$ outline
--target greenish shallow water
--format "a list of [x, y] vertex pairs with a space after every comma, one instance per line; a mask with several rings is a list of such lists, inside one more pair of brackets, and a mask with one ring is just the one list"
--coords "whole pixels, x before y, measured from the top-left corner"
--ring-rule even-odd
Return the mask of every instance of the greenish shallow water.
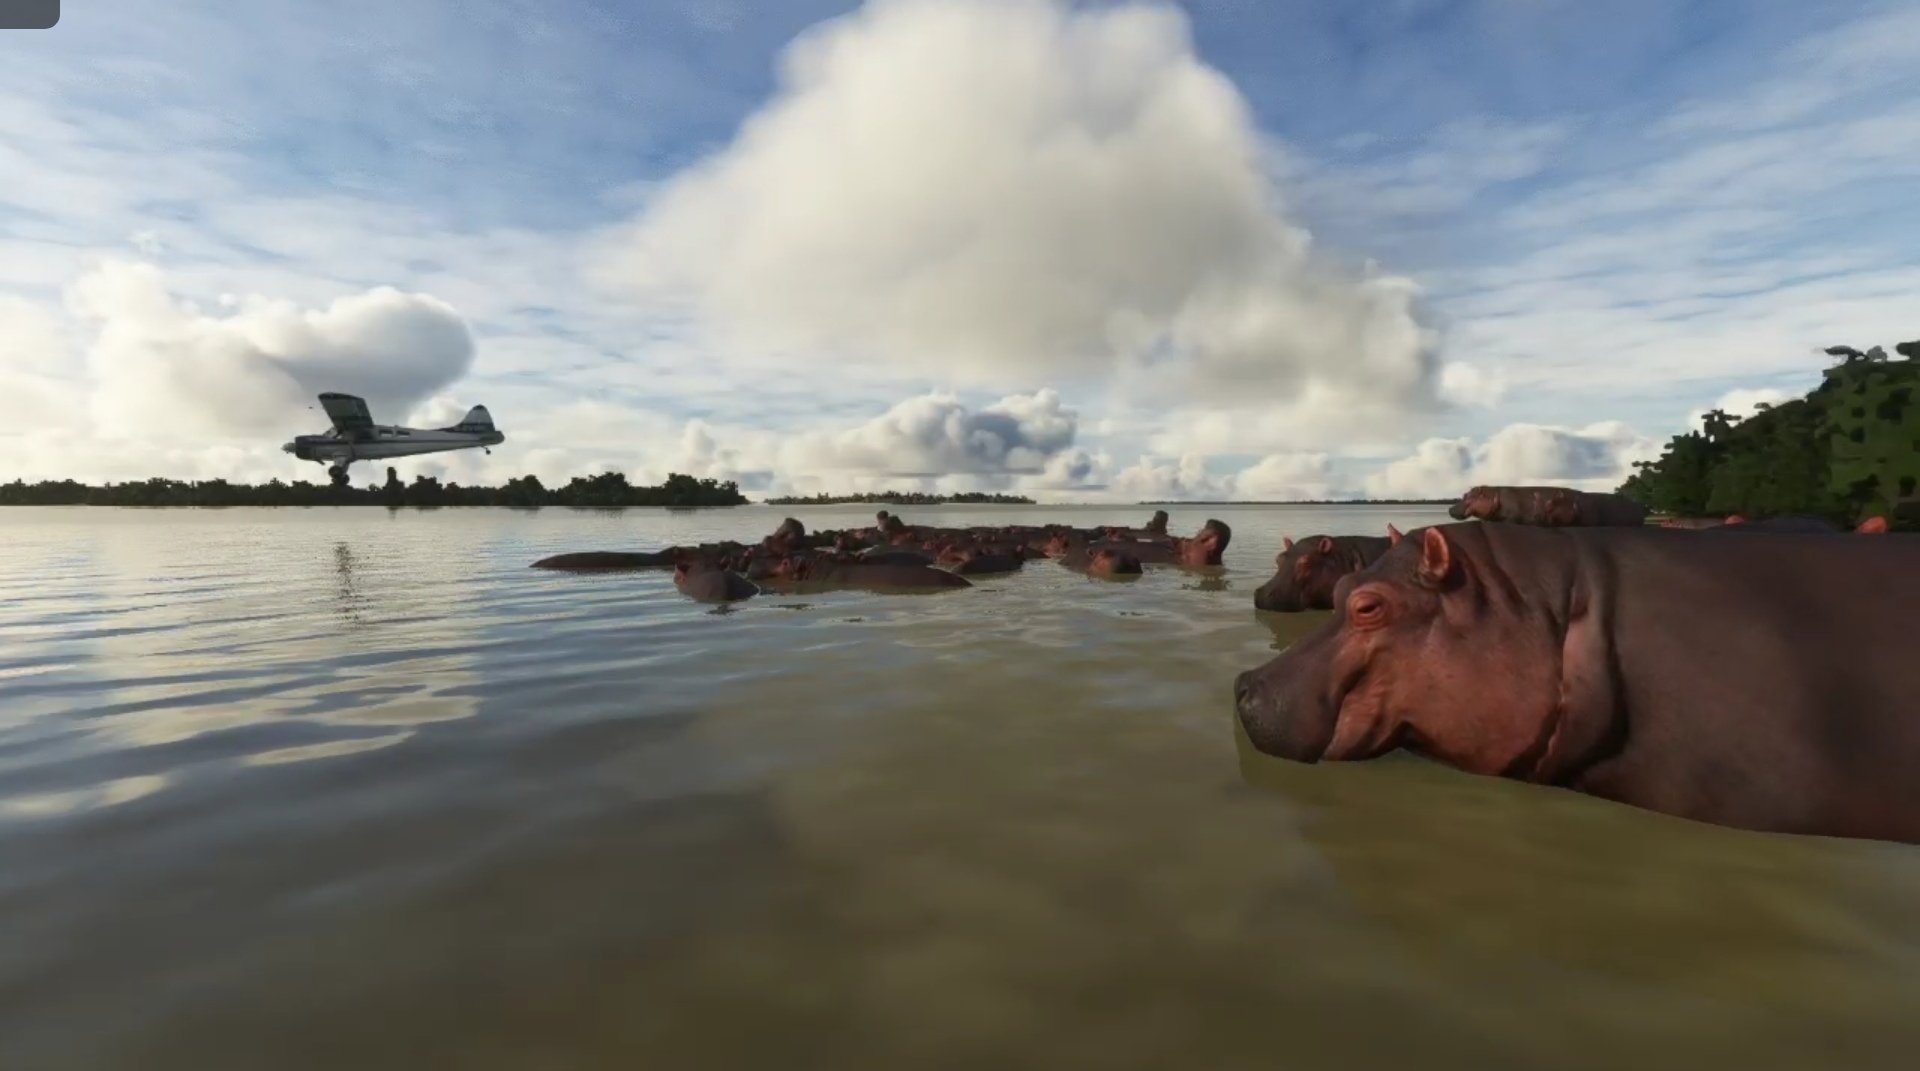
[[[1159, 569], [1132, 583], [1093, 582], [1046, 563], [956, 594], [766, 598], [720, 613], [680, 598], [665, 574], [566, 577], [524, 568], [545, 553], [763, 535], [788, 511], [817, 528], [863, 523], [866, 506], [683, 512], [0, 509], [0, 1068], [1324, 1068], [1913, 1067], [1920, 1044], [1920, 848], [1722, 831], [1559, 792], [1470, 777], [1410, 759], [1310, 769], [1251, 754], [1229, 710], [1232, 674], [1261, 662], [1319, 616], [1260, 616], [1250, 606], [1283, 534], [1374, 532], [1444, 519], [1434, 508], [1226, 507], [1172, 511], [1178, 532], [1218, 515], [1236, 532], [1222, 577]], [[914, 523], [1141, 522], [1149, 508], [906, 508]]]

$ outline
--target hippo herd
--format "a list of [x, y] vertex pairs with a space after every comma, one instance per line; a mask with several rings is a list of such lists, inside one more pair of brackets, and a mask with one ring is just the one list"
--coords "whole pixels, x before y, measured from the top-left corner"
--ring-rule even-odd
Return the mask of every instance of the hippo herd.
[[[1285, 539], [1273, 576], [1253, 593], [1257, 610], [1332, 614], [1265, 664], [1235, 677], [1234, 710], [1257, 751], [1301, 763], [1364, 760], [1402, 749], [1465, 771], [1557, 786], [1681, 817], [1750, 830], [1920, 842], [1920, 645], [1913, 633], [1920, 602], [1920, 536], [1894, 534], [1872, 521], [1850, 532], [1813, 517], [1648, 523], [1646, 510], [1623, 496], [1549, 487], [1473, 487], [1448, 511], [1455, 522], [1377, 536], [1319, 535]], [[1149, 566], [1218, 567], [1232, 536], [1227, 524], [1209, 519], [1192, 537], [1169, 536], [1164, 510], [1140, 528], [1053, 525], [952, 528], [912, 526], [881, 510], [873, 527], [811, 533], [791, 518], [757, 544], [719, 543], [640, 553], [594, 552], [541, 559], [536, 568], [575, 570], [671, 568], [679, 591], [702, 602], [734, 602], [767, 590], [913, 592], [971, 587], [970, 576], [1010, 573], [1041, 557], [1098, 579], [1128, 579]]]
[[1462, 770], [1558, 786], [1672, 815], [1743, 829], [1920, 843], [1920, 645], [1913, 632], [1920, 605], [1920, 539], [1868, 522], [1850, 534], [1814, 517], [1649, 526], [1639, 507], [1621, 498], [1537, 488], [1474, 488], [1450, 512], [1461, 521], [1378, 538], [1319, 536], [1289, 542], [1255, 603], [1271, 610], [1331, 609], [1330, 619], [1233, 683], [1237, 715], [1257, 751], [1300, 762], [1364, 760], [1402, 749]]
[[1192, 538], [1168, 535], [1166, 511], [1157, 511], [1144, 527], [1106, 526], [1088, 529], [1059, 525], [946, 528], [909, 525], [882, 509], [871, 528], [810, 532], [792, 517], [755, 545], [725, 542], [644, 552], [593, 551], [558, 555], [532, 563], [535, 568], [577, 571], [672, 569], [677, 590], [700, 602], [730, 603], [753, 597], [768, 588], [792, 593], [855, 589], [881, 593], [926, 592], [971, 587], [969, 576], [1015, 573], [1029, 560], [1048, 558], [1093, 578], [1114, 579], [1140, 575], [1147, 564], [1203, 568], [1219, 566], [1232, 534], [1227, 524], [1209, 519]]

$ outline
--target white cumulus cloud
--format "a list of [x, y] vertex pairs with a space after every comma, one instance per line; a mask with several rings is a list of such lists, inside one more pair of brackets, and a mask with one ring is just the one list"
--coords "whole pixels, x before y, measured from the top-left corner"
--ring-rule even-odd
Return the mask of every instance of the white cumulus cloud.
[[964, 473], [1041, 472], [1052, 458], [1074, 444], [1078, 414], [1065, 406], [1057, 392], [1047, 388], [1030, 395], [1013, 395], [975, 411], [952, 395], [932, 394], [903, 400], [878, 417], [848, 430], [810, 432], [792, 438], [780, 451], [779, 460], [788, 472], [851, 472], [881, 475], [933, 476]]
[[1706, 414], [1710, 409], [1718, 409], [1735, 418], [1744, 419], [1758, 413], [1760, 405], [1777, 405], [1800, 396], [1787, 391], [1775, 388], [1742, 388], [1728, 391], [1712, 406], [1690, 412], [1687, 419], [1686, 430], [1696, 431], [1701, 428]]
[[829, 353], [886, 371], [911, 370], [963, 386], [1027, 388], [1117, 374], [1129, 388], [1243, 407], [1288, 400], [1314, 384], [1339, 394], [1425, 404], [1433, 397], [1432, 336], [1415, 315], [1419, 292], [1406, 278], [1335, 268], [1282, 213], [1263, 166], [1264, 144], [1237, 89], [1195, 54], [1184, 16], [1173, 6], [1128, 4], [1081, 11], [1054, 0], [879, 0], [802, 35], [785, 54], [781, 89], [721, 151], [665, 182], [613, 245], [605, 276], [655, 309], [690, 311], [701, 324], [769, 354]]
[[1411, 454], [1387, 464], [1364, 480], [1367, 492], [1374, 497], [1451, 497], [1476, 484], [1549, 484], [1589, 490], [1613, 490], [1632, 473], [1632, 462], [1658, 456], [1661, 444], [1618, 422], [1604, 422], [1577, 429], [1533, 424], [1511, 424], [1478, 443], [1469, 438], [1424, 440]]
[[451, 307], [430, 296], [382, 288], [339, 298], [323, 309], [306, 309], [286, 301], [251, 295], [224, 301], [211, 313], [174, 298], [160, 269], [144, 263], [108, 261], [75, 282], [68, 291], [69, 309], [95, 330], [84, 364], [92, 390], [92, 411], [103, 433], [116, 436], [240, 434], [290, 430], [287, 423], [322, 391], [342, 390], [366, 397], [377, 418], [396, 422], [413, 405], [464, 374], [473, 361], [474, 343], [465, 323]]

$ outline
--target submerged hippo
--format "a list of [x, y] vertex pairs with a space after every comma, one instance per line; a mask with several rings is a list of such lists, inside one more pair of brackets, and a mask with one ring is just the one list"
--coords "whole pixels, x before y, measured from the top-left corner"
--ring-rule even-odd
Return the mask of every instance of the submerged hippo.
[[1167, 564], [1195, 567], [1218, 566], [1231, 539], [1231, 529], [1223, 522], [1209, 518], [1194, 537], [1174, 537], [1169, 542], [1095, 541], [1088, 543], [1089, 549], [1116, 549], [1144, 564], [1162, 565]]
[[905, 564], [846, 561], [816, 556], [791, 556], [775, 564], [767, 579], [821, 590], [852, 589], [875, 591], [937, 590], [972, 587], [970, 580], [924, 563]]
[[855, 556], [860, 562], [874, 564], [915, 565], [931, 565], [935, 558], [921, 550], [907, 546], [882, 546], [863, 551]]
[[1644, 526], [1647, 514], [1646, 507], [1621, 494], [1585, 492], [1563, 487], [1543, 486], [1481, 486], [1470, 489], [1448, 512], [1456, 520], [1474, 519], [1519, 524], [1561, 527], [1568, 526]]
[[967, 548], [942, 557], [942, 562], [955, 573], [963, 576], [1001, 574], [1022, 570], [1026, 559], [1023, 554]]
[[1279, 612], [1332, 609], [1334, 588], [1341, 578], [1369, 566], [1387, 551], [1391, 541], [1389, 537], [1319, 535], [1306, 537], [1299, 542], [1286, 538], [1282, 552], [1275, 558], [1276, 574], [1253, 593], [1256, 609]]
[[1079, 544], [1070, 548], [1058, 559], [1063, 566], [1096, 577], [1109, 579], [1126, 576], [1139, 576], [1142, 572], [1142, 561], [1127, 550], [1113, 546], [1094, 546]]
[[677, 589], [696, 601], [722, 603], [740, 601], [759, 594], [759, 588], [746, 578], [730, 570], [703, 563], [683, 563], [675, 566], [674, 583]]
[[1920, 842], [1920, 659], [1901, 641], [1920, 598], [1920, 539], [1894, 534], [1863, 540], [1781, 532], [1713, 540], [1656, 529], [1542, 529], [1490, 523], [1430, 527], [1399, 541], [1372, 566], [1339, 582], [1334, 617], [1234, 683], [1238, 715], [1257, 750], [1296, 761], [1363, 760], [1403, 747], [1463, 770], [1564, 787], [1673, 815], [1746, 829]]
[[549, 557], [532, 563], [531, 568], [586, 571], [601, 570], [671, 568], [688, 556], [687, 548], [669, 548], [661, 551], [645, 552], [622, 552], [602, 551], [569, 553]]

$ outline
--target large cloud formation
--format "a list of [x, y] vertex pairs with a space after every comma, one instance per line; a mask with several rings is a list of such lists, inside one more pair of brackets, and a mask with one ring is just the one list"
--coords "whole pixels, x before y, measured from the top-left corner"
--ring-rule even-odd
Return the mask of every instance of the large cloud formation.
[[433, 297], [382, 288], [339, 298], [323, 309], [303, 309], [290, 302], [255, 296], [222, 298], [220, 315], [174, 299], [160, 270], [150, 264], [110, 261], [75, 282], [68, 290], [69, 309], [98, 330], [86, 356], [94, 416], [102, 432], [113, 436], [254, 434], [293, 431], [287, 424], [323, 391], [344, 390], [364, 396], [378, 419], [397, 422], [415, 404], [462, 376], [472, 364], [475, 344], [465, 323], [451, 307]]
[[1365, 479], [1366, 492], [1375, 497], [1444, 497], [1456, 495], [1475, 484], [1553, 484], [1589, 490], [1613, 490], [1632, 473], [1631, 462], [1658, 457], [1661, 444], [1618, 422], [1604, 422], [1578, 429], [1531, 424], [1508, 425], [1479, 444], [1468, 438], [1425, 440], [1410, 456], [1391, 462]]
[[971, 409], [953, 395], [933, 394], [904, 400], [882, 415], [847, 431], [807, 433], [797, 437], [780, 453], [792, 471], [805, 474], [857, 472], [879, 475], [922, 476], [968, 473], [1040, 473], [1055, 455], [1074, 445], [1078, 414], [1064, 406], [1056, 391], [1045, 389], [1030, 395], [1013, 395], [978, 410]]
[[1316, 383], [1338, 396], [1429, 402], [1436, 391], [1431, 335], [1414, 315], [1418, 293], [1409, 280], [1335, 268], [1279, 212], [1256, 126], [1236, 88], [1195, 54], [1183, 14], [1171, 6], [1134, 4], [1079, 11], [1052, 0], [876, 0], [857, 13], [821, 25], [788, 48], [781, 91], [720, 152], [668, 181], [621, 237], [609, 266], [612, 279], [659, 309], [681, 309], [769, 354], [829, 354], [963, 386], [1031, 387], [1117, 375], [1124, 386], [1211, 404], [1257, 405], [1289, 400]]

